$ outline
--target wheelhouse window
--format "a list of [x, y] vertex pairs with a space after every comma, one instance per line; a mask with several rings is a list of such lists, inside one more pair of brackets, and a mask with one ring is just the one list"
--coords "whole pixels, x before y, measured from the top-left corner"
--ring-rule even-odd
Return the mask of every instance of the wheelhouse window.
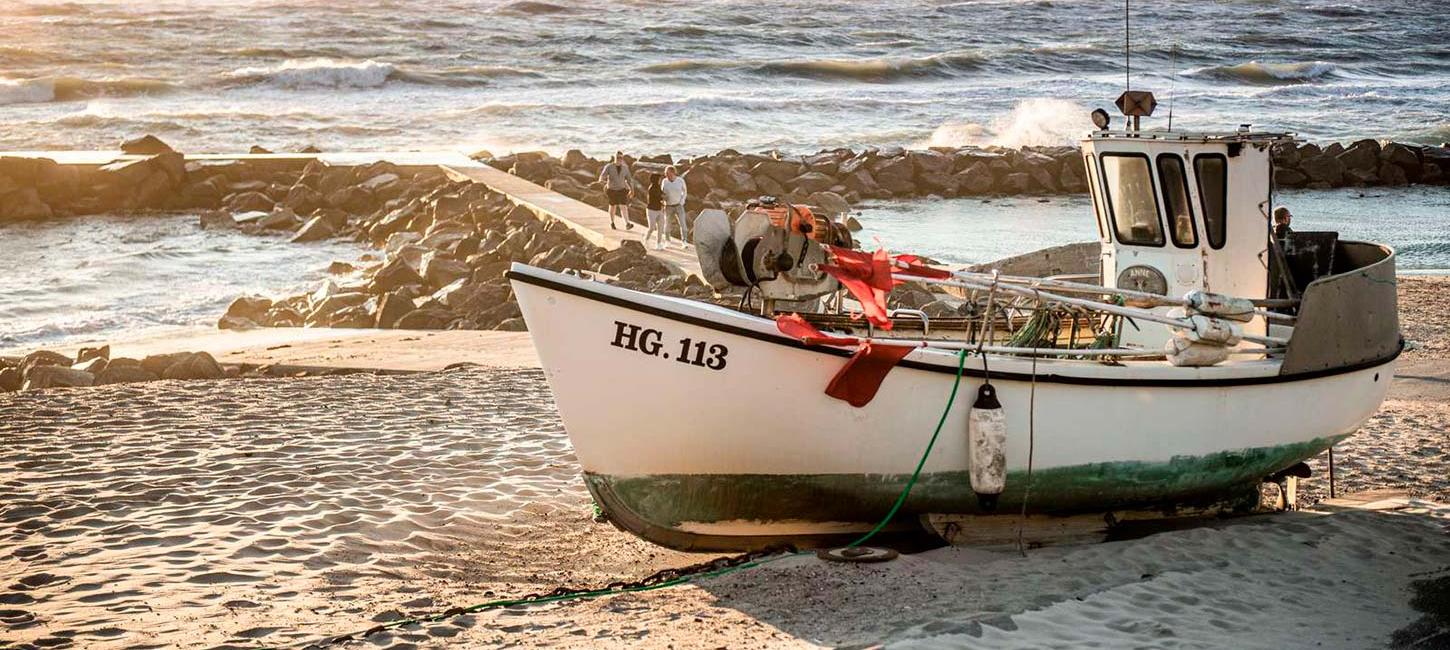
[[1096, 221], [1101, 241], [1111, 243], [1109, 231], [1106, 225], [1108, 217], [1100, 196], [1098, 171], [1093, 155], [1089, 154], [1085, 158], [1085, 164], [1087, 171], [1089, 188], [1092, 199]]
[[1160, 247], [1165, 244], [1163, 229], [1158, 215], [1152, 176], [1148, 156], [1140, 154], [1105, 153], [1101, 155], [1104, 201], [1110, 209], [1114, 232], [1118, 241], [1124, 244]]
[[1227, 179], [1227, 158], [1221, 154], [1205, 154], [1194, 157], [1194, 163], [1207, 241], [1212, 248], [1219, 249], [1224, 246], [1226, 239]]
[[1182, 248], [1192, 248], [1197, 246], [1197, 233], [1190, 204], [1187, 175], [1183, 159], [1176, 154], [1161, 154], [1157, 159], [1160, 183], [1162, 187], [1162, 197], [1170, 234], [1175, 246]]

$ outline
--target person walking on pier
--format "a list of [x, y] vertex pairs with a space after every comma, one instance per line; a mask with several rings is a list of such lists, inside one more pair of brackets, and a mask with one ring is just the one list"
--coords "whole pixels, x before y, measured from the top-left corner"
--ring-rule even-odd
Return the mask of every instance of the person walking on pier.
[[658, 173], [651, 173], [646, 198], [646, 212], [648, 227], [645, 237], [645, 244], [649, 246], [653, 238], [653, 247], [657, 250], [663, 250], [666, 246], [665, 242], [667, 238], [668, 228], [665, 211], [665, 201], [662, 186], [662, 175]]
[[664, 216], [666, 235], [668, 240], [669, 223], [672, 218], [678, 223], [682, 248], [688, 248], [685, 204], [687, 195], [687, 187], [684, 178], [677, 175], [676, 169], [673, 165], [666, 167], [664, 180], [660, 182], [664, 200]]
[[605, 184], [606, 195], [608, 200], [608, 212], [611, 223], [611, 229], [618, 229], [615, 223], [616, 213], [623, 218], [626, 229], [632, 229], [633, 225], [628, 216], [628, 203], [633, 193], [631, 173], [624, 156], [623, 152], [616, 152], [612, 162], [605, 165], [600, 174], [599, 180]]

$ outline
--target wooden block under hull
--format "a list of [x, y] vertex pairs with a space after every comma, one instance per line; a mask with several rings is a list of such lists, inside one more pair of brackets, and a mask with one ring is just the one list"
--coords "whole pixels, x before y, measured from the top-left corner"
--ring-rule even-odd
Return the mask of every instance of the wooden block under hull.
[[1264, 511], [1243, 512], [1226, 506], [1195, 509], [1181, 509], [1169, 514], [1159, 511], [1123, 511], [1065, 516], [1030, 514], [1025, 517], [1015, 514], [978, 515], [962, 514], [927, 514], [920, 517], [921, 525], [951, 545], [976, 547], [1017, 546], [1019, 538], [1025, 547], [1033, 548], [1057, 545], [1101, 543], [1127, 525], [1155, 522], [1170, 527], [1175, 524], [1221, 517], [1259, 514]]

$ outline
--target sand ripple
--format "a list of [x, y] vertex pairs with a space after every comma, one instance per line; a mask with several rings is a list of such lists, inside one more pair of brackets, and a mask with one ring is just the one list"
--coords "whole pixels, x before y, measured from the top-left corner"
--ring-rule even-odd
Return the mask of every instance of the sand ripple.
[[[46, 645], [94, 647], [274, 645], [366, 627], [371, 617], [424, 611], [488, 592], [517, 593], [612, 575], [640, 576], [654, 570], [643, 544], [589, 520], [589, 501], [542, 376], [536, 371], [472, 371], [400, 377], [352, 376], [304, 379], [126, 385], [86, 391], [49, 391], [0, 397], [0, 572], [0, 638]], [[678, 556], [662, 552], [666, 565]]]

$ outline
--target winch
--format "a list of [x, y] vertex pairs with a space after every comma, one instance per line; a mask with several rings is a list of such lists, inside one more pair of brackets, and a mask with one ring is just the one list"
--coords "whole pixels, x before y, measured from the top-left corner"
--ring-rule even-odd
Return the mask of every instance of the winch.
[[695, 241], [701, 268], [707, 282], [719, 291], [733, 286], [753, 288], [768, 302], [809, 300], [832, 293], [840, 287], [836, 279], [816, 269], [816, 265], [828, 261], [823, 244], [849, 248], [854, 246], [846, 226], [804, 205], [787, 203], [767, 196], [750, 202], [733, 223], [723, 210], [704, 210], [695, 222]]

